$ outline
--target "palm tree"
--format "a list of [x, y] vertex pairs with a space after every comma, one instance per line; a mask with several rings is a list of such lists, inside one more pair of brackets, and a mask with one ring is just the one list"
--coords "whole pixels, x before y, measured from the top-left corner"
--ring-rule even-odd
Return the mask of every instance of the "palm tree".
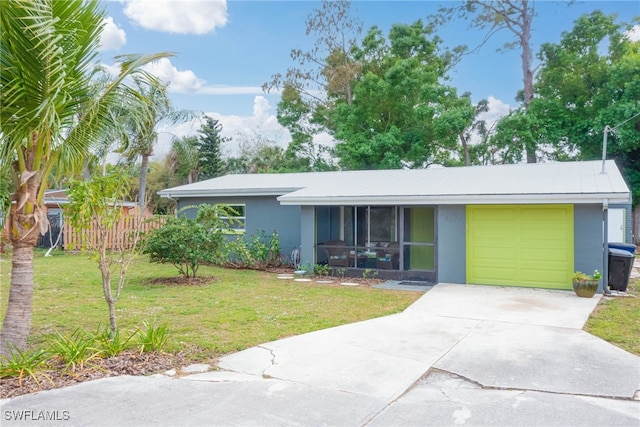
[[186, 136], [181, 138], [173, 140], [171, 150], [167, 157], [167, 163], [173, 175], [180, 181], [179, 184], [190, 184], [197, 181], [200, 173], [199, 165], [200, 161], [200, 154], [198, 146], [198, 138], [195, 136]]
[[146, 181], [149, 159], [153, 154], [153, 150], [158, 138], [156, 127], [160, 122], [168, 122], [175, 124], [195, 117], [194, 113], [188, 110], [177, 110], [173, 108], [168, 97], [166, 87], [162, 85], [150, 84], [146, 81], [138, 79], [136, 81], [137, 91], [143, 95], [149, 102], [141, 105], [142, 110], [135, 114], [129, 114], [131, 118], [142, 116], [146, 118], [130, 124], [132, 137], [127, 141], [123, 149], [129, 162], [141, 157], [138, 200], [141, 212], [145, 210], [146, 190]]
[[8, 306], [0, 334], [0, 354], [8, 355], [14, 346], [22, 350], [26, 347], [31, 322], [33, 287], [33, 249], [39, 233], [44, 233], [49, 227], [43, 203], [48, 178], [54, 169], [62, 173], [79, 167], [93, 142], [113, 125], [107, 113], [111, 106], [126, 98], [137, 104], [145, 99], [126, 83], [129, 76], [149, 77], [141, 69], [145, 64], [168, 55], [163, 53], [149, 56], [131, 55], [119, 57], [121, 71], [97, 96], [92, 89], [92, 77], [105, 11], [96, 1], [74, 0], [2, 0], [0, 5], [0, 161], [5, 165], [10, 164], [13, 172], [12, 205], [9, 217], [10, 239], [13, 247], [11, 280]]

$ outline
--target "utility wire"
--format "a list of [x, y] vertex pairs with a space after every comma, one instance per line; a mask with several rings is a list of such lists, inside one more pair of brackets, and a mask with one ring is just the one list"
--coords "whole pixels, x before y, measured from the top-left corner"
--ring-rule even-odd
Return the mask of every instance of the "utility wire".
[[614, 131], [615, 130], [619, 127], [633, 119], [639, 116], [640, 116], [640, 112], [638, 112], [638, 113], [612, 128], [609, 128], [610, 131]]

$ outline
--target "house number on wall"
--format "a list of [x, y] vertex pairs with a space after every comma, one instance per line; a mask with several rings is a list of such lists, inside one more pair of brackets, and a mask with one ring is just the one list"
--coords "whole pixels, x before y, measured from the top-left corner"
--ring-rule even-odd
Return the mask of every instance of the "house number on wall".
[[456, 222], [458, 215], [450, 215], [446, 216], [446, 221], [449, 222]]

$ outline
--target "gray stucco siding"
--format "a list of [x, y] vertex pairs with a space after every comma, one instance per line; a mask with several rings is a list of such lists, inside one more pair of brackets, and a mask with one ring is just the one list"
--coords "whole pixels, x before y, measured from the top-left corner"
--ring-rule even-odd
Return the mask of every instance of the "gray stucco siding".
[[[263, 231], [268, 235], [277, 230], [280, 240], [282, 255], [288, 257], [294, 247], [300, 246], [301, 219], [300, 206], [283, 206], [277, 201], [275, 196], [253, 196], [248, 197], [204, 198], [184, 198], [179, 200], [178, 204], [179, 208], [190, 205], [211, 204], [245, 205], [245, 236], [249, 236]], [[191, 217], [195, 216], [195, 210], [189, 210], [185, 213]]]
[[437, 207], [437, 267], [436, 271], [437, 275], [437, 281], [444, 283], [457, 283], [462, 284], [466, 283], [466, 205], [441, 205]]
[[[596, 269], [603, 273], [603, 214], [602, 205], [577, 205], [574, 205], [574, 271], [580, 271], [590, 274]], [[599, 286], [599, 291], [602, 291], [602, 279]]]
[[314, 251], [315, 245], [315, 208], [312, 206], [301, 206], [301, 222], [300, 251], [300, 261], [301, 265], [309, 264], [313, 266], [317, 262]]

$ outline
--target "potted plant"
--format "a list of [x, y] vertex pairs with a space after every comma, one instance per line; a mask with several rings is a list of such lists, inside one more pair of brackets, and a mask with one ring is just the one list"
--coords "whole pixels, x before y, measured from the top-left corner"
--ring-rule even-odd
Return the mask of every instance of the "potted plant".
[[598, 270], [594, 270], [594, 274], [589, 275], [580, 271], [576, 271], [573, 276], [573, 288], [577, 296], [581, 297], [590, 298], [594, 296], [597, 290], [599, 281], [601, 274]]

